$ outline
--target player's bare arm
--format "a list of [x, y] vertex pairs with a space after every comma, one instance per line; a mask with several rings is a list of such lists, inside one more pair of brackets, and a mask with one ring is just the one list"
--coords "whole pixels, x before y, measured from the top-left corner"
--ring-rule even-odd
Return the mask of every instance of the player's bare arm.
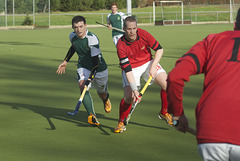
[[163, 49], [160, 49], [156, 51], [155, 54], [153, 62], [150, 69], [149, 76], [152, 76], [154, 78], [156, 76], [157, 72], [157, 68], [156, 67], [157, 65], [160, 61], [162, 57], [163, 53]]
[[60, 74], [65, 74], [65, 69], [67, 65], [67, 64], [71, 58], [74, 54], [75, 52], [75, 50], [72, 44], [68, 51], [66, 56], [63, 62], [59, 65], [57, 70], [56, 73], [62, 75]]
[[139, 94], [136, 83], [134, 78], [133, 73], [134, 72], [130, 71], [126, 73], [126, 76], [132, 90], [133, 94], [133, 101], [134, 101], [138, 98], [138, 99], [139, 103], [141, 100], [141, 98], [139, 98], [137, 97], [139, 96]]

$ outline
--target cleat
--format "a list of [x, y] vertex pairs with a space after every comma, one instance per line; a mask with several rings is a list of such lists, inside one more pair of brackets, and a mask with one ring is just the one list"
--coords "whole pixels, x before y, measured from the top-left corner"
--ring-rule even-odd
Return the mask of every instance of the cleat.
[[111, 107], [112, 109], [111, 103], [109, 98], [109, 94], [107, 94], [107, 99], [108, 100], [104, 101], [104, 109], [106, 113], [110, 113], [111, 111]]
[[167, 123], [169, 126], [173, 126], [172, 117], [169, 113], [164, 114], [160, 113], [158, 115], [159, 119], [164, 119]]
[[118, 125], [114, 130], [115, 133], [121, 133], [125, 131], [126, 131], [126, 127], [123, 122], [119, 122]]
[[95, 115], [91, 114], [88, 116], [88, 123], [95, 126], [99, 126], [100, 124], [97, 119]]

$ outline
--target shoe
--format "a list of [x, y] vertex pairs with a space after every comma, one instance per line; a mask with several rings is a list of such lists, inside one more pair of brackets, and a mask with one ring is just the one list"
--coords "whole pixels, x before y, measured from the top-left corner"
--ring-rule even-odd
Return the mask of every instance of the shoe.
[[95, 115], [91, 114], [88, 116], [88, 123], [95, 126], [99, 126], [100, 124], [97, 119]]
[[114, 130], [115, 133], [121, 133], [125, 131], [126, 131], [126, 127], [123, 122], [119, 122], [118, 125]]
[[109, 98], [109, 94], [107, 94], [107, 99], [108, 100], [104, 101], [104, 109], [106, 113], [110, 113], [111, 111], [111, 107], [112, 109], [111, 103]]
[[169, 113], [164, 114], [160, 113], [158, 115], [159, 119], [163, 119], [167, 122], [169, 126], [173, 126], [172, 117]]

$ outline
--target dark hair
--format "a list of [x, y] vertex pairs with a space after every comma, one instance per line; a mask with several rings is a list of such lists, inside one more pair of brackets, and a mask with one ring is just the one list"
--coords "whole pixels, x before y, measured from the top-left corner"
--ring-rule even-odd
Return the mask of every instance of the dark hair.
[[74, 23], [79, 23], [77, 22], [83, 21], [84, 24], [86, 24], [86, 21], [84, 17], [82, 16], [75, 16], [72, 20], [72, 27]]
[[236, 24], [237, 30], [240, 30], [240, 9], [239, 7], [238, 12], [236, 18]]
[[125, 18], [124, 22], [124, 26], [126, 29], [126, 22], [136, 22], [137, 25], [137, 22], [135, 18], [136, 17], [130, 16], [129, 16]]
[[111, 7], [115, 5], [116, 5], [117, 9], [118, 7], [118, 6], [116, 2], [112, 2], [111, 5]]

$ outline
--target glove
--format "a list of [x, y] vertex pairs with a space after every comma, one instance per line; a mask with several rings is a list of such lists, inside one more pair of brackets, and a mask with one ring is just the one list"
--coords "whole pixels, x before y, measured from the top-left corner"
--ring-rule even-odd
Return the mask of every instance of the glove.
[[89, 79], [85, 81], [85, 85], [87, 86], [91, 83], [91, 79], [90, 81]]

